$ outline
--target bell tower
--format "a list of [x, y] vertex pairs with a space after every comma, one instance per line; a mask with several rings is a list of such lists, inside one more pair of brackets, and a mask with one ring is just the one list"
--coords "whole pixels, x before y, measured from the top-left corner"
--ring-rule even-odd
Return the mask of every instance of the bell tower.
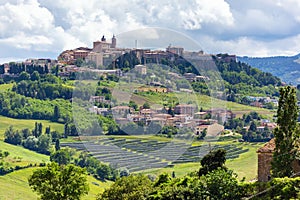
[[112, 38], [111, 48], [116, 48], [116, 38], [114, 34]]

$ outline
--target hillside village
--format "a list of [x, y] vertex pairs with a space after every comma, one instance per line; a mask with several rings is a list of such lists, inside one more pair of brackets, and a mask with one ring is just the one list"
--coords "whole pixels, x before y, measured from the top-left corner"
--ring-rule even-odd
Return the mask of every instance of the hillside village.
[[[116, 68], [117, 62], [124, 54], [133, 54], [139, 62], [134, 67], [137, 74], [143, 75], [147, 75], [147, 63], [158, 63], [167, 60], [173, 60], [185, 58], [197, 60], [205, 60], [210, 59], [212, 55], [206, 54], [202, 51], [196, 52], [185, 51], [183, 47], [168, 46], [165, 51], [159, 50], [122, 48], [117, 48], [117, 39], [114, 35], [109, 43], [103, 35], [100, 41], [95, 41], [92, 48], [85, 47], [81, 47], [71, 50], [66, 50], [59, 55], [57, 60], [45, 59], [29, 59], [20, 63], [7, 63], [0, 66], [0, 77], [5, 80], [17, 77], [23, 71], [31, 72], [36, 71], [42, 74], [53, 73], [53, 72], [62, 78], [67, 77], [74, 77], [74, 73], [89, 72], [104, 76], [114, 76], [120, 78], [126, 75], [123, 70]], [[94, 105], [88, 109], [89, 111], [98, 115], [106, 116], [113, 115], [114, 119], [120, 126], [132, 123], [148, 125], [151, 123], [155, 123], [161, 126], [170, 126], [178, 128], [189, 128], [197, 135], [201, 134], [205, 129], [208, 135], [215, 135], [224, 132], [224, 123], [229, 120], [233, 120], [236, 116], [231, 110], [216, 108], [208, 110], [203, 110], [192, 104], [179, 104], [167, 110], [169, 108], [145, 108], [141, 107], [136, 110], [128, 106], [114, 104], [104, 96], [90, 96], [90, 103]], [[278, 105], [278, 99], [271, 97], [246, 96], [247, 101], [246, 105], [262, 108], [270, 107], [275, 109]], [[179, 88], [175, 91], [165, 86], [159, 82], [150, 82], [148, 86], [140, 89], [136, 92], [142, 92], [149, 91], [159, 93], [177, 92], [192, 93], [193, 90], [185, 88]], [[191, 83], [196, 82], [210, 82], [209, 77], [189, 72], [187, 72], [182, 75], [184, 79]], [[265, 129], [272, 130], [276, 127], [276, 124], [265, 119], [261, 119], [255, 131], [262, 133]], [[216, 59], [225, 63], [236, 62], [236, 55], [216, 55]], [[169, 72], [175, 79], [179, 74]], [[250, 125], [241, 128], [248, 132]], [[83, 63], [87, 63], [87, 67], [82, 67]]]

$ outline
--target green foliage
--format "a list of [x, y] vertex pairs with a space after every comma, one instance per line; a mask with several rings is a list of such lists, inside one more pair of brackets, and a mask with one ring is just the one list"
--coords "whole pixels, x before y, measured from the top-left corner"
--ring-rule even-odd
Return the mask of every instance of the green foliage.
[[8, 157], [9, 153], [8, 151], [4, 151], [0, 150], [0, 159], [2, 159]]
[[[236, 118], [227, 120], [224, 124], [224, 128], [227, 129], [231, 129], [241, 134], [244, 141], [251, 142], [262, 142], [269, 141], [273, 136], [272, 132], [269, 130], [267, 126], [266, 125], [264, 129], [262, 132], [258, 130], [257, 131], [257, 126], [260, 126], [260, 121], [263, 117], [256, 112], [251, 112], [248, 114], [244, 114], [242, 118]], [[245, 126], [249, 126], [249, 130], [244, 129]]]
[[69, 99], [73, 98], [72, 97], [73, 88], [68, 86], [64, 85], [60, 79], [56, 80], [56, 79], [48, 76], [53, 76], [54, 75], [49, 75], [44, 78], [40, 80], [39, 77], [35, 77], [36, 81], [30, 80], [32, 81], [24, 80], [23, 80], [18, 83], [13, 87], [13, 91], [14, 91], [19, 94], [29, 97], [45, 100], [46, 99], [50, 99], [52, 100], [58, 98]]
[[[227, 62], [221, 59], [216, 59], [215, 57], [215, 61], [219, 71], [220, 71], [222, 77], [225, 82], [225, 86], [227, 94], [227, 100], [235, 102], [245, 103], [242, 98], [249, 95], [256, 96], [277, 96], [279, 95], [278, 91], [275, 87], [281, 85], [280, 79], [276, 77], [269, 73], [263, 72], [257, 69], [252, 67], [246, 63], [236, 62], [235, 61]], [[217, 55], [219, 56], [227, 57], [226, 53], [221, 55]]]
[[99, 195], [96, 200], [145, 200], [147, 196], [150, 192], [152, 187], [151, 182], [147, 176], [139, 174], [140, 175], [132, 175], [123, 177], [119, 179], [113, 184], [112, 184], [110, 188], [106, 189], [103, 194]]
[[121, 168], [120, 171], [120, 177], [129, 176], [130, 174], [129, 170], [126, 168]]
[[280, 95], [279, 104], [277, 112], [277, 121], [278, 127], [274, 130], [275, 142], [276, 145], [274, 155], [273, 153], [272, 170], [272, 175], [275, 177], [281, 177], [290, 176], [293, 174], [292, 163], [295, 159], [295, 151], [294, 140], [299, 140], [299, 133], [297, 129], [298, 125], [297, 122], [298, 114], [298, 110], [296, 92], [296, 88], [289, 86], [280, 88]]
[[[35, 71], [36, 71], [40, 74], [44, 74], [48, 73], [48, 67], [45, 65], [43, 65], [27, 64], [26, 63], [26, 68], [24, 63], [23, 63], [10, 62], [9, 65], [9, 69], [10, 67], [9, 73], [14, 74], [19, 74], [23, 72], [28, 72], [26, 73], [31, 74]], [[0, 75], [3, 71], [4, 74], [4, 65], [0, 65]]]
[[172, 136], [177, 134], [178, 133], [178, 129], [176, 127], [170, 126], [165, 126], [161, 129], [160, 133], [169, 136], [167, 137], [172, 137]]
[[14, 92], [4, 92], [0, 94], [0, 114], [9, 117], [20, 119], [36, 119], [49, 120], [53, 118], [54, 111], [54, 107], [57, 106], [60, 111], [60, 119], [65, 122], [65, 121], [69, 121], [71, 114], [71, 102], [61, 99], [56, 99], [51, 101], [49, 100], [42, 100], [34, 99], [17, 94]]
[[50, 135], [46, 134], [42, 134], [42, 124], [40, 123], [35, 123], [35, 127], [30, 133], [29, 129], [24, 129], [19, 132], [20, 131], [14, 129], [12, 125], [5, 131], [5, 137], [4, 141], [11, 144], [17, 145], [21, 145], [26, 148], [44, 154], [49, 154], [49, 149], [51, 144], [51, 140]]
[[237, 176], [231, 171], [229, 170], [219, 169], [211, 172], [206, 175], [204, 179], [206, 183], [206, 187], [205, 188], [208, 193], [208, 196], [212, 199], [221, 199], [225, 200], [230, 199], [240, 199], [242, 195], [240, 193], [240, 189], [238, 183]]
[[15, 131], [13, 127], [14, 126], [10, 126], [5, 132], [5, 137], [4, 141], [8, 143], [16, 145], [20, 145], [22, 141], [22, 137], [20, 133], [18, 132], [20, 131]]
[[271, 188], [270, 195], [271, 199], [299, 199], [300, 197], [300, 177], [294, 178], [290, 178], [284, 177], [286, 178], [274, 178], [271, 182]]
[[199, 176], [205, 175], [208, 174], [208, 173], [218, 169], [218, 168], [226, 170], [225, 164], [226, 160], [226, 150], [222, 149], [219, 149], [211, 151], [201, 159], [200, 164], [201, 162], [201, 167], [199, 171]]
[[54, 109], [52, 121], [57, 122], [58, 122], [58, 121], [60, 117], [60, 110], [58, 106], [56, 105], [55, 104]]
[[64, 166], [60, 166], [57, 164], [52, 162], [44, 168], [34, 171], [32, 175], [28, 178], [29, 185], [33, 191], [37, 192], [40, 196], [42, 200], [60, 200], [62, 199], [77, 200], [84, 195], [88, 193], [89, 189], [87, 182], [87, 178], [85, 170], [72, 164]]
[[145, 102], [142, 107], [144, 108], [142, 109], [150, 109], [150, 104], [147, 102]]
[[39, 81], [40, 79], [40, 77], [39, 72], [35, 71], [31, 74], [31, 81]]
[[283, 56], [265, 57], [261, 58], [257, 57], [241, 57], [237, 58], [242, 62], [248, 63], [250, 65], [266, 72], [271, 73], [280, 78], [285, 82], [289, 84], [293, 84], [294, 85], [299, 84], [299, 53], [298, 55], [290, 56]]
[[155, 187], [159, 187], [157, 186], [163, 187], [163, 185], [168, 184], [171, 180], [171, 178], [169, 174], [165, 173], [161, 174], [160, 174], [157, 180], [157, 182], [156, 180], [153, 186]]
[[51, 153], [50, 157], [50, 161], [58, 163], [60, 165], [65, 165], [70, 164], [71, 158], [71, 153], [67, 150], [69, 149], [60, 149], [62, 150], [58, 150], [52, 153]]
[[138, 110], [138, 106], [134, 101], [130, 100], [129, 103], [129, 107], [133, 108], [136, 112]]
[[8, 162], [2, 161], [7, 157], [8, 157], [10, 153], [8, 151], [4, 151], [0, 150], [0, 175], [4, 175], [13, 171], [14, 169], [10, 166]]
[[55, 144], [55, 151], [59, 151], [60, 149], [60, 140], [58, 139], [56, 139]]
[[83, 168], [86, 168], [88, 172], [88, 173], [93, 174], [99, 179], [102, 180], [113, 180], [113, 181], [117, 179], [119, 175], [117, 170], [116, 170], [109, 166], [100, 162], [100, 161], [84, 152], [82, 152], [79, 156], [79, 158], [75, 160], [75, 164]]
[[152, 200], [165, 200], [163, 199], [177, 200], [192, 199], [190, 200], [209, 199], [221, 199], [225, 200], [234, 199], [240, 199], [243, 195], [240, 190], [239, 184], [235, 174], [231, 171], [226, 170], [222, 169], [217, 169], [199, 178], [196, 176], [185, 176], [182, 178], [177, 178], [173, 179], [162, 186], [154, 186], [153, 192], [148, 195], [147, 199]]
[[29, 80], [30, 80], [30, 74], [26, 73], [28, 72], [22, 71], [24, 72], [21, 72], [19, 76], [18, 81]]

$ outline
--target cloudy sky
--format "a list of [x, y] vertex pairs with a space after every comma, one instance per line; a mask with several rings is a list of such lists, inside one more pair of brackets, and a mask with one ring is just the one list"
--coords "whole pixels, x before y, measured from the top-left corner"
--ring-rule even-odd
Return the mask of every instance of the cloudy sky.
[[92, 47], [92, 42], [101, 38], [104, 33], [108, 38], [113, 34], [117, 35], [129, 31], [147, 27], [157, 27], [171, 29], [186, 35], [197, 41], [204, 51], [210, 53], [228, 52], [232, 54], [254, 56], [287, 55], [294, 55], [300, 53], [300, 0], [251, 0], [247, 1], [233, 0], [189, 0], [185, 1], [175, 0], [132, 0], [128, 1], [120, 0], [41, 0], [0, 0], [0, 63], [5, 61], [23, 59], [31, 57], [56, 58], [62, 50], [74, 48], [81, 46]]

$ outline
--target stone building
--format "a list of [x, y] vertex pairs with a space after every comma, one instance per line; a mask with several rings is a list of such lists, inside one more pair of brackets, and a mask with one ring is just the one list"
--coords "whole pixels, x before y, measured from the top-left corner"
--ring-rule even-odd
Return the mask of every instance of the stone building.
[[184, 114], [192, 116], [194, 115], [196, 108], [196, 106], [189, 104], [178, 104], [180, 105], [176, 105], [174, 109], [175, 114]]
[[[271, 164], [275, 147], [275, 139], [272, 139], [262, 147], [261, 148], [257, 150], [258, 156], [258, 181], [261, 182], [266, 182], [270, 180], [271, 178]], [[300, 172], [300, 162], [299, 160], [295, 160], [292, 165], [293, 167], [294, 172]]]

